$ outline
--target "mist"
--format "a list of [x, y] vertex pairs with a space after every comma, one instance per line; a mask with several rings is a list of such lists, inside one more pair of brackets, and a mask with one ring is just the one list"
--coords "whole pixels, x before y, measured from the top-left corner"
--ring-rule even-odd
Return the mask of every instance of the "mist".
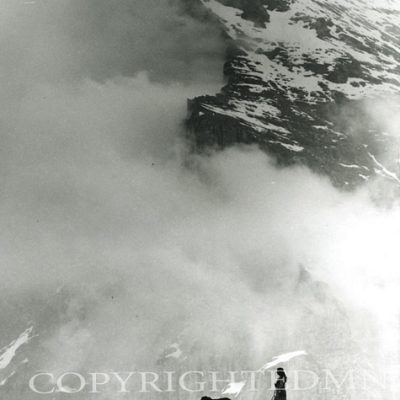
[[[165, 348], [180, 338], [189, 351], [195, 343], [198, 349], [190, 363], [225, 368], [225, 359], [243, 361], [245, 368], [258, 368], [274, 354], [304, 348], [311, 353], [324, 347], [324, 336], [301, 337], [302, 327], [316, 327], [325, 335], [343, 311], [357, 345], [365, 344], [365, 326], [377, 333], [371, 339], [384, 360], [392, 359], [398, 345], [396, 292], [399, 282], [397, 245], [399, 234], [399, 209], [379, 209], [371, 197], [375, 182], [352, 193], [342, 193], [326, 179], [302, 167], [280, 168], [257, 148], [240, 147], [204, 155], [188, 154], [183, 129], [187, 98], [217, 90], [224, 48], [212, 22], [198, 22], [182, 14], [178, 3], [126, 1], [117, 2], [61, 1], [5, 2], [1, 5], [5, 49], [0, 58], [2, 78], [8, 89], [0, 94], [1, 141], [0, 173], [2, 188], [0, 208], [1, 234], [1, 344], [6, 345], [32, 324], [36, 335], [26, 351], [29, 361], [25, 369], [19, 365], [13, 382], [18, 382], [6, 392], [9, 399], [33, 398], [25, 385], [33, 371], [130, 370], [155, 367]], [[311, 283], [301, 284], [305, 269], [311, 274]], [[196, 32], [202, 39], [195, 43], [189, 40]], [[302, 317], [311, 314], [306, 326]], [[316, 302], [318, 295], [329, 300]]]
[[118, 76], [132, 76], [141, 71], [146, 70], [152, 80], [163, 82], [177, 81], [186, 83], [195, 81], [220, 83], [222, 76], [222, 66], [224, 57], [225, 45], [219, 26], [200, 10], [193, 8], [193, 18], [186, 13], [187, 2], [179, 0], [120, 0], [116, 1], [100, 0], [38, 0], [32, 1], [14, 0], [4, 0], [1, 7], [1, 42], [3, 53], [0, 63], [3, 71], [7, 72], [7, 82], [10, 76], [30, 82], [49, 81], [56, 83], [63, 81], [77, 81], [85, 78], [103, 82]]

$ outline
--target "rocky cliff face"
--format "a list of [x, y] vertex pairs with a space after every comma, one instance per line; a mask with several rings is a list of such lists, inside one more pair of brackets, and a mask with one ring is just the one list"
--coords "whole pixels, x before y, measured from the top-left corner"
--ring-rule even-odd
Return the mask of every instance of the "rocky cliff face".
[[384, 159], [383, 154], [397, 146], [395, 138], [385, 133], [382, 124], [370, 115], [367, 101], [398, 94], [400, 90], [400, 5], [393, 1], [345, 0], [201, 0], [202, 4], [220, 23], [229, 43], [224, 71], [226, 84], [217, 95], [198, 97], [188, 101], [189, 114], [186, 122], [189, 134], [197, 150], [212, 147], [224, 147], [239, 143], [255, 144], [273, 156], [281, 165], [303, 164], [320, 173], [328, 175], [336, 186], [351, 189], [377, 174], [399, 184], [395, 161]]

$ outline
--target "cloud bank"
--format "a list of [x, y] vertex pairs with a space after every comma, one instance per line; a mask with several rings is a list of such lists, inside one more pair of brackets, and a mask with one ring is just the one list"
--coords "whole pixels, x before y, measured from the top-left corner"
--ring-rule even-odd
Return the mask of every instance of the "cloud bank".
[[[311, 315], [309, 326], [319, 326], [323, 336], [338, 319], [335, 298], [358, 342], [362, 344], [365, 325], [374, 327], [373, 317], [379, 322], [372, 340], [390, 355], [397, 338], [396, 307], [392, 307], [398, 282], [396, 245], [399, 232], [399, 210], [383, 210], [374, 206], [367, 189], [345, 194], [334, 189], [328, 180], [300, 167], [277, 169], [273, 162], [255, 148], [236, 148], [202, 157], [186, 153], [181, 122], [185, 115], [186, 98], [215, 89], [215, 54], [221, 55], [221, 41], [215, 39], [214, 28], [182, 15], [178, 3], [111, 1], [4, 2], [2, 6], [3, 40], [6, 50], [0, 57], [2, 80], [9, 88], [0, 95], [1, 146], [0, 171], [2, 194], [0, 206], [1, 237], [1, 339], [6, 345], [32, 321], [39, 336], [31, 341], [28, 368], [16, 376], [17, 388], [9, 386], [9, 399], [33, 398], [24, 385], [33, 370], [111, 370], [153, 367], [165, 347], [180, 337], [190, 338], [201, 350], [194, 363], [209, 362], [217, 354], [223, 360], [242, 357], [249, 367], [259, 368], [270, 356], [306, 346], [307, 353], [324, 347], [323, 337], [299, 335], [305, 311]], [[327, 283], [301, 287], [302, 266], [312, 273], [313, 278]], [[211, 71], [210, 79], [203, 81], [205, 71]], [[367, 324], [362, 317], [372, 315]]]

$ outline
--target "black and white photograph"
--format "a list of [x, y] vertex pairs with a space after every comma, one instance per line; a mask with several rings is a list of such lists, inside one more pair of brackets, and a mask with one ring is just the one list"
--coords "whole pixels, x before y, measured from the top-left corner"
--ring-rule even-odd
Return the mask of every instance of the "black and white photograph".
[[400, 395], [400, 0], [0, 0], [0, 400], [398, 400]]

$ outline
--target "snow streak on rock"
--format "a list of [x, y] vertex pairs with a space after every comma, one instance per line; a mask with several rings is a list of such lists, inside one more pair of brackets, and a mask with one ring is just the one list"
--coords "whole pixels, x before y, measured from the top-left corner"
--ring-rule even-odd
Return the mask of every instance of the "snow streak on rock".
[[273, 360], [267, 363], [261, 367], [259, 371], [263, 372], [268, 369], [281, 363], [287, 362], [288, 361], [296, 357], [302, 356], [303, 355], [307, 355], [307, 352], [303, 350], [299, 350], [301, 351], [297, 351], [286, 353], [273, 357]]
[[29, 342], [32, 337], [33, 327], [30, 327], [23, 332], [17, 339], [13, 341], [8, 345], [0, 349], [0, 369], [6, 368], [11, 362], [15, 356], [18, 349], [23, 345]]
[[[196, 148], [215, 146], [225, 147], [237, 143], [256, 144], [276, 157], [278, 162], [284, 164], [302, 163], [319, 172], [328, 175], [336, 185], [351, 188], [377, 174], [376, 165], [369, 153], [379, 158], [388, 148], [393, 147], [394, 138], [383, 134], [365, 107], [364, 100], [398, 94], [400, 90], [400, 5], [390, 1], [332, 0], [288, 0], [284, 1], [264, 0], [257, 2], [241, 0], [202, 0], [202, 4], [219, 20], [229, 42], [229, 47], [224, 72], [227, 83], [216, 96], [203, 96], [189, 101], [189, 115], [187, 124]], [[356, 165], [359, 171], [345, 166]], [[392, 170], [392, 165], [385, 165], [385, 169]]]
[[[30, 327], [23, 332], [18, 338], [13, 341], [8, 345], [0, 349], [0, 387], [5, 386], [9, 380], [11, 378], [15, 375], [19, 366], [28, 362], [28, 358], [24, 358], [23, 361], [18, 362], [14, 362], [18, 351], [22, 346], [30, 342], [33, 336], [33, 327]], [[13, 371], [9, 372], [11, 368]]]

